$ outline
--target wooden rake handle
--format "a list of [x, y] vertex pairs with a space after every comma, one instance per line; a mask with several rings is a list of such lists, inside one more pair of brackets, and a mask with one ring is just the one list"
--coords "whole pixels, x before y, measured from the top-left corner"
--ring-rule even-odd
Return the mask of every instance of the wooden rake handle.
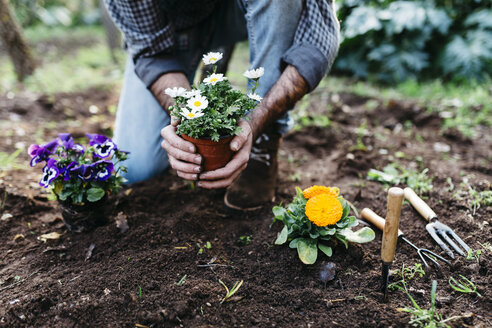
[[[384, 231], [385, 221], [386, 223], [385, 219], [380, 216], [370, 209], [368, 208], [364, 208], [361, 212], [361, 216], [367, 221], [371, 223], [377, 228], [382, 231]], [[402, 231], [398, 229], [398, 236], [404, 235]]]
[[420, 214], [425, 220], [429, 221], [437, 217], [436, 213], [411, 189], [411, 188], [407, 187], [404, 189], [404, 193], [405, 197], [411, 204]]
[[400, 216], [404, 192], [401, 188], [393, 187], [388, 190], [387, 212], [383, 233], [381, 256], [383, 263], [390, 263], [394, 260], [398, 235]]

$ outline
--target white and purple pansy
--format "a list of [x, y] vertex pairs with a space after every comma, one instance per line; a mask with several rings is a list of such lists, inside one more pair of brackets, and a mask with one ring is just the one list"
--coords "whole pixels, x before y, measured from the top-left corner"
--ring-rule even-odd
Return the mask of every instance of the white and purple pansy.
[[95, 168], [92, 163], [92, 165], [82, 164], [83, 165], [72, 167], [69, 171], [71, 176], [75, 176], [79, 178], [84, 181], [90, 181], [94, 178]]
[[56, 164], [57, 162], [56, 160], [49, 158], [46, 165], [43, 169], [43, 175], [39, 183], [42, 187], [47, 188], [53, 180], [57, 178], [59, 175], [59, 169]]
[[99, 161], [97, 162], [92, 165], [96, 167], [96, 172], [97, 172], [95, 176], [97, 181], [104, 181], [108, 179], [111, 175], [114, 170], [114, 166], [112, 162], [110, 161]]
[[37, 144], [33, 144], [28, 148], [28, 152], [31, 157], [30, 165], [33, 167], [36, 165], [40, 162], [48, 159], [49, 155], [53, 154], [55, 151], [59, 144], [57, 139], [56, 139], [52, 141], [42, 146], [41, 146]]
[[66, 167], [62, 169], [64, 170], [60, 169], [60, 174], [64, 175], [63, 176], [63, 180], [66, 181], [70, 180], [71, 176], [71, 169], [78, 165], [79, 164], [75, 161], [72, 161], [71, 163], [66, 166]]
[[94, 154], [96, 157], [103, 158], [110, 156], [115, 150], [117, 150], [116, 144], [109, 138], [105, 136], [101, 135], [93, 134], [85, 134], [88, 136], [89, 140], [89, 145], [94, 147]]

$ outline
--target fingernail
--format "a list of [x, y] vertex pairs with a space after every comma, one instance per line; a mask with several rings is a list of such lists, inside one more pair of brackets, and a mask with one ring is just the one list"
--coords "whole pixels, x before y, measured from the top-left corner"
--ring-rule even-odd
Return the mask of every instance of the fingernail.
[[201, 158], [202, 157], [199, 156], [195, 157], [195, 162], [198, 164], [202, 163], [201, 162]]
[[193, 174], [192, 177], [195, 181], [197, 179], [197, 175], [195, 174]]
[[238, 145], [237, 142], [235, 142], [231, 144], [231, 148], [235, 151], [239, 150], [238, 149]]
[[200, 172], [201, 171], [201, 167], [199, 166], [198, 166], [194, 168], [195, 173], [196, 172]]
[[190, 146], [189, 149], [190, 152], [194, 152], [195, 150], [193, 146]]

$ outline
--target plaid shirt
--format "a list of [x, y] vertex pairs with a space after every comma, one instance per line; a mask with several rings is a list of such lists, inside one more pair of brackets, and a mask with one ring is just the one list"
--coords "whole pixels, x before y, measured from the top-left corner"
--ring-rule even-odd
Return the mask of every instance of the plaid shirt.
[[[172, 71], [184, 71], [179, 63], [170, 56], [174, 46], [175, 32], [192, 26], [199, 23], [208, 17], [214, 10], [219, 0], [140, 0], [136, 1], [128, 0], [105, 0], [109, 12], [115, 22], [123, 32], [128, 51], [135, 61], [137, 74], [148, 87], [162, 74]], [[315, 88], [326, 73], [336, 57], [339, 41], [339, 27], [332, 0], [306, 0], [297, 28], [292, 47], [281, 57], [284, 63], [295, 66], [299, 72], [307, 81], [311, 90]], [[158, 58], [160, 69], [156, 70], [155, 60], [150, 62], [143, 58]], [[173, 22], [169, 21], [167, 17], [174, 17]]]

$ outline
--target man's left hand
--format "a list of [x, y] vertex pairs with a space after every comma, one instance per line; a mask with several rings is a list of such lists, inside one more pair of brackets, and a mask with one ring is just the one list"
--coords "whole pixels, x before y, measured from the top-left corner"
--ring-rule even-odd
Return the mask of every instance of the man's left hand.
[[207, 189], [215, 189], [228, 187], [239, 175], [246, 167], [248, 163], [253, 141], [253, 135], [252, 128], [249, 122], [244, 119], [239, 122], [239, 126], [242, 128], [242, 132], [231, 140], [230, 149], [236, 152], [232, 159], [225, 167], [212, 171], [205, 172], [199, 175], [199, 179], [198, 186]]

